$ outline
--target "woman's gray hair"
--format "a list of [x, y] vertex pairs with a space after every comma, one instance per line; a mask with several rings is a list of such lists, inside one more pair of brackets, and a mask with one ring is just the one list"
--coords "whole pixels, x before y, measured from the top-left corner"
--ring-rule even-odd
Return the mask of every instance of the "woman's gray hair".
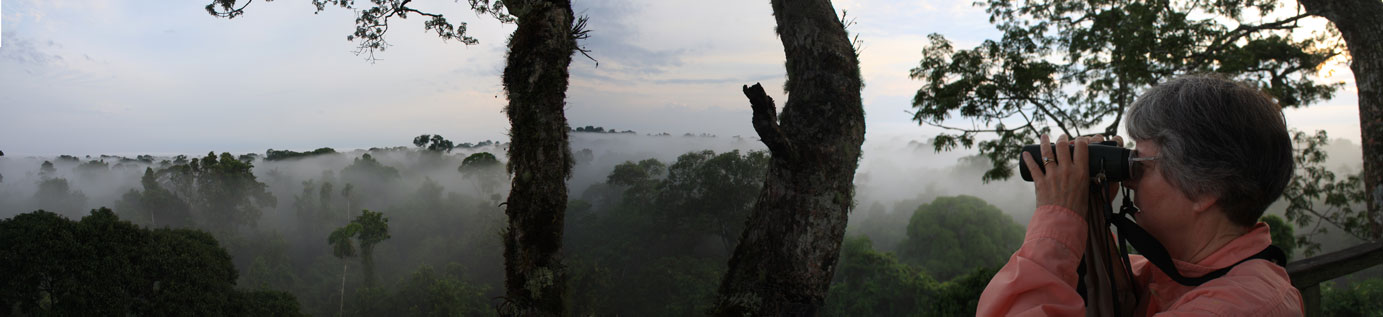
[[1126, 130], [1134, 140], [1151, 140], [1160, 145], [1157, 163], [1163, 176], [1189, 197], [1195, 198], [1207, 194], [1218, 194], [1218, 204], [1233, 223], [1246, 226], [1255, 224], [1266, 208], [1279, 198], [1292, 176], [1294, 165], [1291, 141], [1280, 106], [1269, 96], [1249, 86], [1214, 75], [1189, 75], [1152, 87], [1136, 100], [1127, 113]]

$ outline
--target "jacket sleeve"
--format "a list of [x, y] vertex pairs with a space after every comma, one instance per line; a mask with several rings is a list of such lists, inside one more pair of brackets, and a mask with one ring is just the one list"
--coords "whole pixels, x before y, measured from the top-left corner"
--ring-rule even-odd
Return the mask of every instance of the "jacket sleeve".
[[1087, 242], [1086, 225], [1084, 219], [1071, 210], [1056, 205], [1046, 205], [1038, 208], [1032, 217], [1022, 245], [989, 283], [979, 299], [977, 310], [977, 316], [1085, 316], [1085, 302], [1076, 291], [1078, 267]]

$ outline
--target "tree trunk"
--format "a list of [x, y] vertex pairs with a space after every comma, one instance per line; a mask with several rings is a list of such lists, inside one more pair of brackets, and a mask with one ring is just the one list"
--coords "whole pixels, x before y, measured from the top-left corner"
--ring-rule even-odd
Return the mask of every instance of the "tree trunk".
[[1329, 19], [1342, 34], [1352, 58], [1350, 66], [1355, 78], [1358, 91], [1359, 107], [1364, 161], [1364, 180], [1366, 192], [1370, 198], [1367, 211], [1367, 224], [1372, 240], [1383, 240], [1383, 221], [1380, 217], [1380, 211], [1383, 207], [1383, 1], [1375, 0], [1299, 0], [1308, 12]]
[[343, 271], [342, 278], [340, 286], [340, 297], [337, 316], [343, 316], [344, 304], [344, 287], [346, 282], [346, 278], [348, 270], [348, 264], [344, 258], [342, 258], [343, 264]]
[[371, 288], [375, 287], [377, 282], [375, 274], [375, 269], [373, 259], [373, 246], [362, 246], [361, 249], [362, 261], [362, 265], [365, 277], [365, 285], [367, 288]]
[[517, 17], [517, 28], [509, 42], [509, 51], [502, 81], [510, 101], [505, 110], [511, 122], [509, 154], [509, 168], [513, 175], [511, 192], [505, 204], [509, 225], [504, 234], [506, 281], [506, 302], [500, 308], [500, 313], [506, 315], [566, 315], [566, 272], [559, 255], [567, 197], [566, 180], [573, 164], [568, 143], [568, 126], [564, 115], [565, 95], [568, 85], [568, 67], [577, 46], [572, 30], [574, 19], [569, 0], [519, 0], [504, 2], [510, 13]]
[[865, 129], [860, 91], [862, 86], [857, 57], [844, 28], [829, 0], [771, 0], [779, 37], [784, 46], [788, 78], [786, 86], [789, 96], [779, 120], [773, 101], [758, 84], [743, 89], [753, 108], [753, 123], [757, 132], [770, 151], [772, 158], [765, 182], [721, 284], [715, 315], [815, 315], [822, 306], [836, 265], [849, 211], [853, 203], [853, 182]]

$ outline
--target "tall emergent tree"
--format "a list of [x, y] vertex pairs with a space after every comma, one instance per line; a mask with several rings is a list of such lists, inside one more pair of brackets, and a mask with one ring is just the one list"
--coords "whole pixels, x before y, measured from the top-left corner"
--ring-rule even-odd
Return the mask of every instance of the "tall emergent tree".
[[1376, 241], [1383, 240], [1383, 188], [1383, 0], [1298, 0], [1308, 13], [1326, 18], [1331, 21], [1342, 36], [1348, 48], [1351, 68], [1357, 84], [1364, 159], [1363, 183], [1368, 204], [1363, 222], [1368, 238]]
[[366, 279], [366, 287], [374, 287], [377, 283], [373, 254], [374, 247], [379, 243], [390, 238], [388, 223], [388, 218], [383, 217], [382, 213], [363, 209], [361, 215], [357, 216], [351, 223], [360, 225], [356, 238], [359, 242], [364, 272]]
[[252, 172], [253, 165], [239, 160], [228, 153], [217, 155], [210, 151], [207, 156], [200, 159], [193, 159], [187, 164], [173, 165], [157, 173], [168, 175], [169, 184], [161, 186], [192, 206], [193, 215], [200, 226], [218, 235], [232, 234], [238, 230], [255, 226], [262, 215], [261, 208], [269, 208], [277, 205], [277, 198], [267, 190], [267, 185], [259, 181]]
[[[933, 139], [937, 151], [976, 146], [994, 164], [984, 177], [985, 181], [1010, 178], [1021, 145], [1035, 142], [1040, 133], [1087, 134], [1091, 133], [1116, 134], [1125, 110], [1142, 91], [1173, 76], [1198, 72], [1218, 72], [1258, 85], [1285, 107], [1298, 107], [1329, 98], [1340, 85], [1315, 83], [1311, 78], [1322, 63], [1339, 53], [1325, 36], [1297, 40], [1289, 33], [1306, 14], [1302, 13], [1271, 21], [1247, 12], [1269, 12], [1278, 7], [1276, 0], [1247, 0], [1213, 1], [1192, 0], [1114, 1], [1076, 0], [1037, 1], [991, 0], [979, 2], [990, 15], [990, 20], [1003, 35], [999, 40], [987, 40], [975, 48], [956, 50], [942, 35], [932, 34], [919, 65], [910, 71], [910, 77], [924, 82], [914, 98], [914, 121], [948, 130]], [[974, 123], [974, 127], [959, 127], [948, 120], [955, 114]]]
[[340, 287], [340, 294], [338, 308], [338, 315], [340, 315], [344, 307], [345, 285], [348, 266], [347, 258], [356, 256], [356, 248], [353, 239], [360, 229], [358, 224], [353, 222], [341, 227], [333, 230], [328, 237], [328, 243], [332, 245], [333, 255], [342, 260], [343, 268], [342, 277]]
[[779, 37], [784, 46], [788, 79], [784, 89], [790, 94], [779, 119], [772, 100], [758, 84], [743, 89], [753, 108], [753, 125], [770, 152], [769, 172], [721, 283], [715, 315], [813, 315], [822, 307], [836, 266], [850, 208], [853, 203], [853, 183], [866, 127], [860, 94], [862, 84], [857, 54], [840, 19], [829, 0], [771, 0]]
[[[566, 180], [573, 164], [568, 142], [568, 127], [564, 112], [571, 56], [578, 51], [586, 53], [576, 42], [587, 37], [584, 19], [576, 19], [569, 0], [469, 0], [470, 7], [478, 14], [488, 14], [502, 22], [518, 24], [509, 40], [507, 59], [502, 81], [509, 98], [505, 111], [510, 119], [509, 171], [515, 175], [506, 205], [510, 224], [504, 234], [507, 296], [502, 314], [561, 315], [566, 313], [566, 275], [559, 256], [567, 194]], [[404, 19], [411, 15], [427, 16], [424, 28], [445, 39], [454, 39], [468, 45], [479, 42], [466, 34], [466, 23], [453, 24], [440, 14], [422, 11], [410, 6], [411, 0], [371, 0], [372, 7], [357, 11], [356, 30], [347, 40], [360, 40], [358, 52], [373, 57], [374, 52], [388, 47], [384, 37], [392, 18]], [[213, 0], [205, 9], [214, 16], [233, 18], [243, 14], [246, 3], [237, 7], [237, 0]], [[353, 9], [354, 0], [312, 0], [319, 12], [329, 5]]]

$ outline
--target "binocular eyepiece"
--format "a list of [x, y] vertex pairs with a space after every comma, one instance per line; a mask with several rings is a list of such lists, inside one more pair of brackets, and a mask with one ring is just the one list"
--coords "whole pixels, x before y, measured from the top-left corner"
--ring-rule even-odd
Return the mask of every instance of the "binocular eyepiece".
[[[1114, 140], [1089, 144], [1088, 154], [1090, 174], [1093, 178], [1103, 174], [1104, 180], [1108, 182], [1116, 182], [1128, 180], [1132, 174], [1130, 161], [1132, 150], [1122, 147]], [[1023, 151], [1029, 153], [1033, 158], [1038, 160], [1039, 167], [1044, 173], [1046, 165], [1041, 162], [1042, 155], [1040, 149], [1040, 145], [1035, 144], [1023, 145]], [[1026, 181], [1033, 181], [1031, 173], [1026, 163], [1019, 162], [1021, 178]], [[1074, 156], [1075, 143], [1072, 143], [1067, 150]], [[1053, 154], [1057, 150], [1055, 144], [1052, 144]], [[1067, 162], [1057, 162], [1054, 164], [1064, 164]]]

